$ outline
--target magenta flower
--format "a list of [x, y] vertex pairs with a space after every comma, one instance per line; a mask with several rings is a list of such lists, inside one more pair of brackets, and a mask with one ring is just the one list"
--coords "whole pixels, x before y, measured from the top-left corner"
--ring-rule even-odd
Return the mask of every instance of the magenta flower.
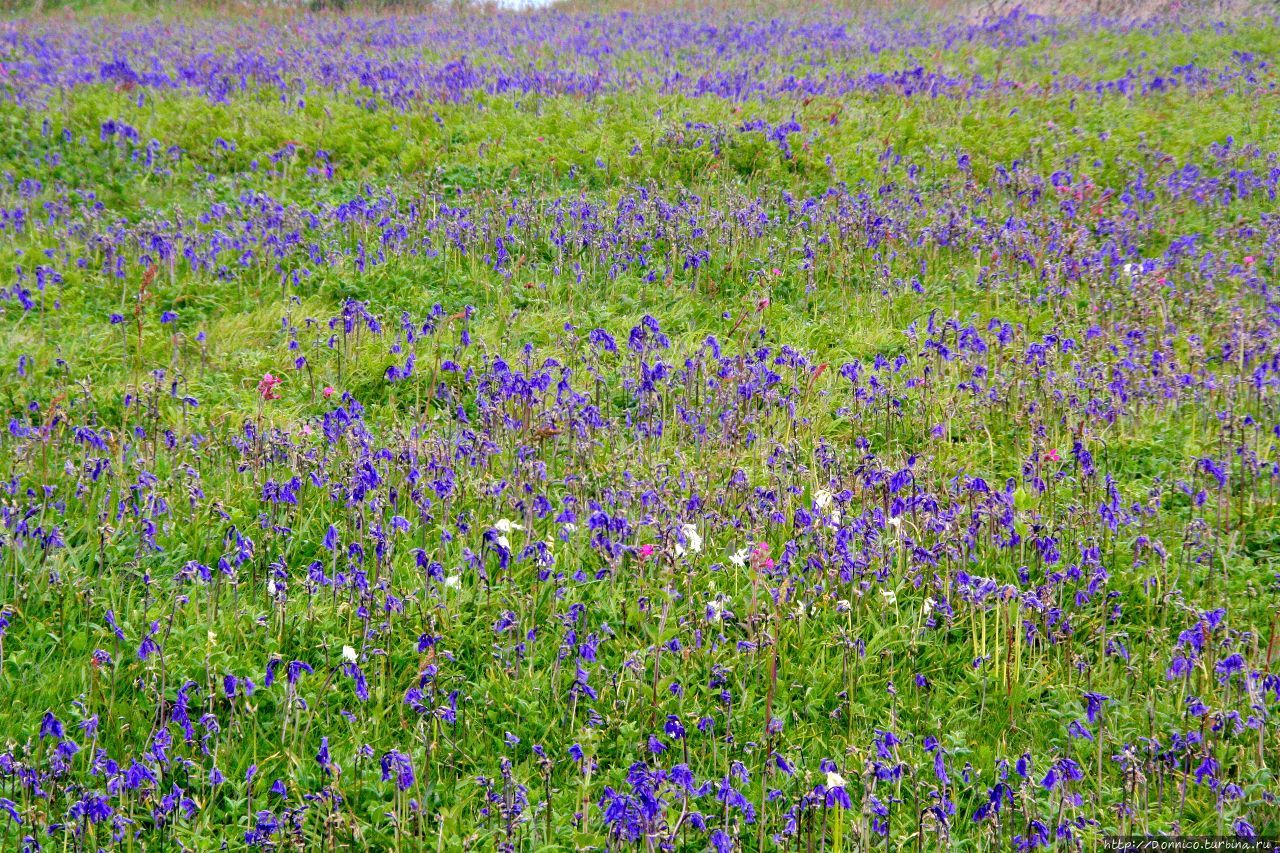
[[265, 373], [258, 384], [257, 389], [260, 396], [263, 400], [272, 400], [279, 399], [281, 395], [277, 389], [282, 384], [283, 380], [270, 373]]

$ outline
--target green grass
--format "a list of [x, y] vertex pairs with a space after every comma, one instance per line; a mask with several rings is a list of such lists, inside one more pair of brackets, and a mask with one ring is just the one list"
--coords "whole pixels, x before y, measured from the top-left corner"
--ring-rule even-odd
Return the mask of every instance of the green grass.
[[[257, 809], [285, 807], [265, 787], [286, 778], [290, 803], [332, 784], [343, 805], [313, 804], [298, 848], [492, 849], [506, 837], [473, 777], [498, 778], [506, 754], [535, 805], [518, 826], [518, 850], [601, 848], [608, 838], [595, 801], [622, 780], [668, 715], [715, 715], [736, 741], [695, 740], [690, 763], [701, 780], [744, 761], [753, 805], [767, 780], [793, 799], [824, 779], [817, 762], [834, 757], [861, 794], [897, 795], [890, 847], [944, 845], [940, 835], [916, 836], [932, 779], [924, 735], [940, 737], [954, 778], [970, 762], [979, 781], [951, 787], [959, 809], [948, 844], [956, 850], [1005, 849], [1018, 826], [976, 828], [970, 818], [1000, 761], [1036, 754], [1037, 777], [1019, 793], [1022, 818], [1049, 818], [1062, 802], [1035, 787], [1049, 756], [1074, 755], [1086, 770], [1076, 813], [1104, 821], [1085, 836], [1125, 828], [1214, 833], [1238, 815], [1275, 834], [1274, 737], [1210, 735], [1224, 772], [1244, 793], [1221, 813], [1188, 767], [1166, 777], [1189, 791], [1117, 817], [1131, 793], [1109, 755], [1143, 739], [1213, 726], [1187, 714], [1186, 694], [1247, 716], [1251, 699], [1213, 676], [1214, 655], [1238, 649], [1265, 670], [1278, 558], [1273, 389], [1249, 391], [1248, 370], [1219, 355], [1240, 328], [1261, 340], [1249, 368], [1266, 361], [1274, 303], [1225, 270], [1251, 252], [1272, 289], [1267, 194], [1200, 206], [1161, 182], [1188, 162], [1229, 184], [1232, 169], [1269, 170], [1280, 142], [1270, 67], [1258, 85], [1134, 97], [1043, 92], [1053, 75], [1116, 78], [1134, 66], [1227, 68], [1238, 49], [1274, 58], [1280, 37], [1270, 22], [1242, 21], [1230, 27], [1158, 33], [1095, 31], [1000, 51], [984, 46], [839, 57], [833, 70], [862, 73], [922, 65], [1018, 81], [1019, 91], [969, 100], [879, 95], [730, 101], [639, 89], [593, 98], [491, 96], [406, 110], [359, 108], [352, 93], [308, 91], [302, 109], [255, 90], [215, 105], [197, 93], [88, 86], [0, 104], [0, 208], [27, 210], [27, 230], [0, 232], [0, 269], [56, 267], [63, 281], [36, 294], [39, 311], [0, 301], [0, 399], [5, 420], [46, 432], [0, 440], [6, 512], [57, 521], [65, 548], [0, 540], [0, 604], [14, 614], [0, 654], [0, 743], [28, 762], [52, 748], [36, 736], [44, 713], [103, 721], [94, 745], [117, 757], [140, 755], [187, 678], [204, 688], [195, 705], [221, 722], [208, 754], [175, 742], [200, 772], [170, 767], [157, 795], [137, 795], [129, 813], [140, 823], [175, 781], [199, 803], [195, 817], [170, 822], [133, 849], [239, 849]], [[256, 193], [282, 205], [280, 235], [301, 234], [278, 258], [225, 251], [230, 277], [177, 258], [140, 291], [146, 265], [135, 250], [118, 278], [89, 234], [232, 211], [192, 230], [234, 237], [235, 207]], [[394, 193], [393, 215], [467, 207], [488, 237], [505, 236], [513, 202], [520, 210], [510, 264], [494, 269], [492, 239], [462, 254], [441, 241], [357, 271], [353, 247], [377, 254], [380, 219], [311, 227], [305, 215], [352, 199]], [[868, 518], [891, 498], [871, 473], [894, 474], [916, 456], [921, 485], [957, 512], [946, 529], [927, 529], [912, 510], [902, 525], [847, 535], [873, 559], [865, 578], [840, 579], [837, 536], [793, 523], [821, 487], [849, 485], [845, 516]], [[631, 247], [652, 259], [677, 255], [669, 274], [617, 268], [600, 248], [555, 245], [553, 199], [597, 205], [604, 219], [640, 188], [672, 205], [697, 195], [667, 237]], [[1098, 547], [1104, 591], [1072, 602], [1090, 578], [1050, 585], [1071, 618], [1071, 640], [1011, 646], [1010, 620], [1049, 624], [1005, 601], [968, 605], [957, 592], [960, 571], [1028, 589], [1052, 572], [1027, 542], [1038, 534], [1058, 536], [1065, 564]], [[526, 406], [490, 400], [465, 371], [487, 374], [496, 356], [529, 373], [554, 357], [610, 426], [547, 436], [533, 430], [562, 412], [553, 391]], [[307, 565], [337, 566], [321, 543], [331, 524], [368, 551], [397, 514], [413, 524], [366, 564], [406, 606], [387, 615], [384, 594], [305, 593]], [[623, 342], [647, 314], [671, 337], [670, 371], [697, 359], [696, 379], [637, 395], [634, 355], [597, 359], [583, 336], [601, 327]], [[1217, 389], [1121, 400], [1107, 386], [1126, 359], [1133, 328], [1157, 340], [1170, 371], [1219, 377]], [[598, 581], [546, 581], [533, 557], [503, 569], [487, 554], [484, 581], [466, 555], [499, 517], [524, 521], [517, 545], [549, 539], [562, 572], [612, 570]], [[975, 499], [950, 485], [979, 475], [997, 491], [1015, 477], [1018, 548], [962, 545]], [[1014, 346], [986, 356], [936, 357], [922, 344], [930, 314], [983, 331], [991, 317], [1012, 325]], [[588, 608], [582, 631], [607, 634], [591, 676], [598, 702], [566, 702], [574, 662], [557, 662], [563, 614], [576, 602]], [[1165, 679], [1174, 637], [1213, 607], [1228, 607], [1231, 642], [1206, 655], [1186, 682]], [[1162, 268], [1180, 292], [1134, 292], [1117, 268], [1191, 233], [1215, 256]], [[219, 693], [223, 674], [261, 679], [272, 656], [314, 664], [300, 684], [309, 709], [289, 708], [280, 685], [230, 702]], [[1263, 464], [1196, 508], [1177, 482], [1211, 488], [1196, 459], [1227, 458], [1238, 443], [1253, 444]], [[892, 382], [895, 411], [854, 403], [841, 365], [905, 357]], [[460, 691], [457, 727], [411, 713], [402, 698], [428, 664], [440, 666], [441, 693]], [[418, 345], [415, 380], [389, 384], [401, 311], [421, 323], [437, 303], [447, 319]], [[592, 546], [583, 507], [592, 500], [630, 524], [626, 545], [657, 544], [654, 562]], [[1035, 202], [1024, 191], [1063, 169], [1115, 194], [1069, 220], [1049, 185]], [[456, 493], [414, 516], [410, 458], [457, 464]], [[369, 435], [322, 443], [326, 384], [360, 401]], [[866, 769], [875, 729], [899, 731], [911, 777], [874, 786]], [[421, 818], [358, 749], [412, 751]], [[796, 574], [778, 579], [728, 565], [727, 555], [756, 540], [790, 556]], [[234, 582], [182, 579], [189, 560], [215, 567], [233, 549], [233, 530], [256, 540]], [[1087, 689], [1112, 695], [1096, 744], [1067, 737]], [[849, 232], [822, 218], [832, 186], [867, 195], [867, 215]], [[697, 494], [705, 552], [673, 557], [675, 517]], [[1110, 475], [1123, 505], [1159, 503], [1114, 534], [1098, 518]], [[765, 769], [766, 708], [785, 722], [775, 745], [804, 770], [797, 781]], [[385, 328], [342, 335], [327, 325], [348, 299], [364, 302]], [[579, 505], [578, 532], [527, 514], [533, 493]], [[345, 499], [358, 463], [382, 447], [373, 503]], [[505, 610], [539, 633], [522, 659], [492, 625]], [[1063, 477], [1036, 495], [1023, 467], [1059, 449]], [[339, 667], [344, 644], [360, 650], [372, 695], [363, 703]], [[103, 786], [82, 748], [55, 796]], [[1154, 196], [1136, 226], [1117, 199], [1142, 171]], [[797, 120], [792, 157], [742, 124]], [[996, 259], [978, 223], [1026, 222], [1025, 247], [1010, 236]], [[716, 383], [700, 350], [709, 334], [740, 361]], [[297, 506], [265, 504], [263, 486], [299, 474], [304, 482]], [[423, 580], [414, 547], [463, 577], [458, 590]], [[1049, 334], [1078, 341], [1032, 370], [1024, 352]], [[0, 793], [48, 823], [64, 815], [11, 784]], [[870, 843], [866, 799], [848, 814], [844, 844]], [[676, 637], [690, 650], [695, 629], [727, 635], [714, 650], [654, 652]], [[751, 360], [757, 345], [806, 353], [802, 367]], [[940, 552], [931, 572], [897, 547], [905, 534]], [[739, 619], [711, 628], [701, 613], [722, 592]], [[757, 367], [779, 374], [774, 392], [738, 397]], [[587, 782], [564, 756], [579, 741], [600, 766]], [[327, 780], [314, 760], [323, 733], [344, 773]], [[265, 372], [284, 375], [283, 398], [263, 405], [256, 386]], [[1069, 458], [1077, 437], [1092, 450], [1100, 473], [1090, 479]], [[114, 433], [104, 452], [75, 443], [77, 425]], [[267, 579], [275, 562], [287, 566], [289, 600], [272, 601]], [[138, 660], [137, 645], [158, 620], [164, 657]], [[99, 137], [108, 119], [137, 128], [139, 145]], [[535, 742], [555, 758], [548, 815]], [[1087, 255], [1093, 265], [1076, 281], [1056, 282], [1051, 272]], [[902, 198], [885, 241], [871, 213]], [[756, 198], [767, 228], [731, 221]], [[1085, 411], [1072, 394], [1118, 407], [1116, 418]], [[951, 213], [961, 223], [951, 244], [917, 238], [944, 230]], [[936, 627], [924, 627], [936, 595], [954, 608]], [[639, 429], [651, 406], [666, 420], [661, 437]], [[707, 251], [696, 271], [679, 263], [689, 246]], [[84, 466], [100, 456], [111, 471], [94, 483]], [[241, 780], [252, 763], [261, 775], [251, 801]], [[1210, 148], [1232, 137], [1238, 154], [1215, 160]], [[744, 849], [755, 849], [757, 827], [737, 823]], [[817, 198], [810, 225], [787, 211]], [[204, 778], [214, 764], [232, 781], [216, 789]], [[0, 824], [0, 847], [18, 845], [18, 830]], [[334, 178], [308, 173], [325, 150]], [[103, 619], [110, 610], [129, 641], [117, 642]], [[417, 650], [423, 633], [444, 637], [440, 648]], [[89, 665], [94, 649], [110, 652], [114, 666]], [[735, 698], [719, 703], [718, 666]], [[767, 828], [781, 831], [781, 808], [769, 806]], [[160, 167], [138, 162], [153, 139]], [[963, 389], [985, 367], [984, 394]], [[141, 517], [158, 519], [153, 550]], [[1018, 160], [1018, 184], [996, 180]], [[708, 436], [678, 417], [695, 411]], [[405, 239], [432, 236], [419, 219]], [[1106, 651], [1121, 636], [1129, 660]], [[1162, 541], [1164, 560], [1137, 539]]]

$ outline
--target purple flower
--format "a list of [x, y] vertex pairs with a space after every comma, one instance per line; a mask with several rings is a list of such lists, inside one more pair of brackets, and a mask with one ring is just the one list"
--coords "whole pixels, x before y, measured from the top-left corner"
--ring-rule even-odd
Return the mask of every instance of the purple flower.
[[52, 712], [46, 712], [42, 719], [39, 735], [41, 740], [46, 738], [63, 739], [65, 732], [63, 725]]
[[1085, 692], [1084, 695], [1087, 705], [1086, 711], [1087, 719], [1090, 724], [1095, 724], [1099, 713], [1102, 709], [1103, 703], [1110, 701], [1110, 697], [1096, 692]]
[[382, 780], [387, 781], [394, 778], [397, 789], [401, 791], [407, 790], [415, 784], [415, 776], [411, 759], [407, 754], [396, 751], [389, 751], [383, 755], [381, 760]]

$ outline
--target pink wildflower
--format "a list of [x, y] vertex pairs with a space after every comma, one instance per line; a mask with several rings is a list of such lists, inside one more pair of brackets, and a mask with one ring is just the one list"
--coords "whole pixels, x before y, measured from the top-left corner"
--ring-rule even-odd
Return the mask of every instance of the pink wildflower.
[[266, 373], [259, 382], [257, 391], [263, 400], [272, 400], [279, 399], [281, 395], [277, 389], [282, 384], [283, 380], [275, 376], [270, 373]]
[[769, 555], [770, 551], [770, 547], [768, 543], [762, 541], [755, 544], [752, 548], [752, 557], [759, 568], [768, 570], [774, 568], [775, 563]]

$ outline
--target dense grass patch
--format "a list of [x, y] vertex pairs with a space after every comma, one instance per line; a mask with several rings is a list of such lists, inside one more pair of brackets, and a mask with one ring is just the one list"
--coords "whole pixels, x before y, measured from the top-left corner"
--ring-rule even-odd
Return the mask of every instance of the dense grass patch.
[[1280, 833], [1275, 781], [1277, 496], [1277, 126], [1274, 21], [1048, 19], [1020, 12], [980, 22], [809, 9], [769, 17], [561, 12], [364, 17], [32, 18], [0, 31], [0, 373], [0, 692], [0, 847], [7, 849], [870, 849], [1091, 849], [1105, 833]]

